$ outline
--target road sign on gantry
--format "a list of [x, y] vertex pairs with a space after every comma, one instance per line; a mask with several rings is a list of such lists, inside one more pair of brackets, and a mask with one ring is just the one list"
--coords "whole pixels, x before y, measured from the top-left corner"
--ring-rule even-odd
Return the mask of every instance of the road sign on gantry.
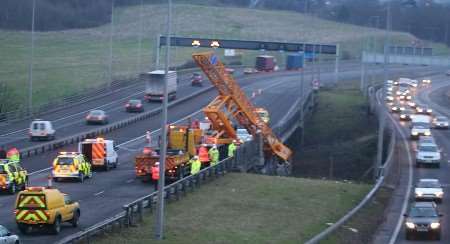
[[[179, 37], [173, 36], [170, 40], [170, 46], [193, 47], [218, 48], [231, 49], [254, 50], [276, 51], [297, 52], [304, 52], [320, 54], [326, 54], [337, 55], [337, 45], [331, 44], [305, 43], [276, 42], [260, 41], [236, 40], [218, 39]], [[160, 36], [160, 47], [166, 45], [166, 36]]]

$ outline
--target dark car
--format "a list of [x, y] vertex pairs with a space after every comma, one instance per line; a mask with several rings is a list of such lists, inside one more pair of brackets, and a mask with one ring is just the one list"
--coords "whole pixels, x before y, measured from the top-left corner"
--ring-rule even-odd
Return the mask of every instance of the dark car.
[[442, 215], [438, 211], [434, 202], [414, 202], [411, 207], [408, 214], [405, 214], [405, 229], [406, 239], [409, 240], [413, 239], [415, 237], [419, 237], [424, 236], [428, 238], [433, 239], [440, 240], [441, 236], [441, 219]]
[[105, 112], [106, 111], [100, 110], [91, 110], [86, 117], [86, 123], [89, 124], [107, 124], [108, 122], [108, 118]]
[[433, 111], [431, 108], [426, 105], [421, 104], [417, 104], [416, 106], [416, 110], [418, 114], [422, 114], [431, 115]]
[[203, 86], [203, 78], [201, 74], [199, 73], [193, 73], [191, 79], [191, 85], [194, 86], [201, 86], [199, 87]]
[[412, 116], [413, 117], [415, 112], [412, 109], [406, 108], [405, 109], [400, 111], [400, 120], [408, 121], [412, 120]]
[[126, 110], [126, 112], [143, 112], [144, 110], [144, 108], [141, 100], [137, 99], [132, 99], [127, 102], [125, 106]]

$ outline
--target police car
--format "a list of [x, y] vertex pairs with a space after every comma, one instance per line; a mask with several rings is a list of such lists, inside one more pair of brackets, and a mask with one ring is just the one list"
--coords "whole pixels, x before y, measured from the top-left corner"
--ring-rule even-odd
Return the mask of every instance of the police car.
[[92, 178], [91, 164], [86, 161], [85, 157], [81, 154], [77, 152], [60, 152], [58, 156], [54, 159], [53, 164], [52, 176], [54, 181], [58, 181], [61, 179], [76, 179], [81, 182], [83, 182], [85, 178]]

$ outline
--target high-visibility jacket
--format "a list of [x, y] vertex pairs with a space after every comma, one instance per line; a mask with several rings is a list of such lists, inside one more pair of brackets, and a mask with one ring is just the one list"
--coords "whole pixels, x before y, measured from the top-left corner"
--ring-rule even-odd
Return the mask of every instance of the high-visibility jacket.
[[192, 159], [190, 160], [191, 162], [191, 175], [195, 175], [196, 174], [200, 171], [201, 167], [201, 163], [200, 160], [196, 160]]
[[205, 163], [209, 162], [210, 160], [208, 153], [208, 151], [206, 147], [201, 146], [198, 150], [198, 154], [200, 162]]
[[209, 157], [211, 158], [211, 165], [214, 165], [218, 163], [219, 159], [219, 152], [217, 148], [211, 148], [208, 153], [209, 153]]
[[155, 165], [153, 167], [152, 165], [151, 172], [152, 180], [159, 180], [160, 177], [159, 172], [160, 172], [159, 170], [159, 166]]
[[8, 150], [7, 155], [6, 154], [7, 158], [8, 159], [12, 162], [19, 162], [20, 160], [20, 154], [18, 150], [16, 149], [18, 148], [10, 148], [12, 149]]
[[234, 143], [230, 143], [228, 147], [228, 157], [233, 157], [235, 153], [236, 149], [236, 145]]

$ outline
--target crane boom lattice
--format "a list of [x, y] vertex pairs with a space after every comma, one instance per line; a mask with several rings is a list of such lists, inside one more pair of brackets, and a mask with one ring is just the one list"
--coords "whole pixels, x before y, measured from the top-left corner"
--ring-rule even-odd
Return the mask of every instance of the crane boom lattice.
[[192, 55], [194, 60], [217, 89], [220, 95], [204, 109], [205, 115], [211, 120], [213, 128], [227, 134], [228, 137], [236, 138], [236, 133], [231, 125], [229, 118], [231, 116], [252, 135], [256, 135], [258, 129], [261, 133], [265, 144], [265, 150], [269, 151], [286, 161], [291, 157], [292, 151], [280, 141], [270, 128], [255, 112], [255, 108], [232, 76], [226, 70], [223, 64], [213, 52], [206, 52], [202, 53], [195, 53]]

